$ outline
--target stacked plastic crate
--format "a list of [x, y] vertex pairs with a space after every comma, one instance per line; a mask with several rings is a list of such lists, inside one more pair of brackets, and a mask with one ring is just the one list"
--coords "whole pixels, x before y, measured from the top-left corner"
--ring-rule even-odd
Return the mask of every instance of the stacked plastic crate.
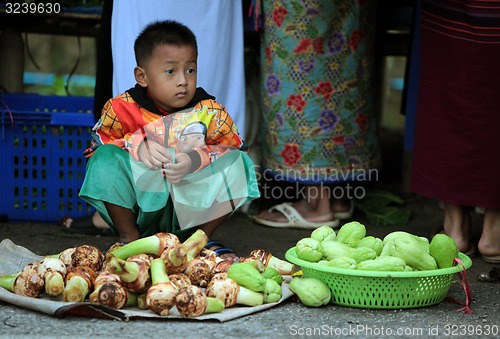
[[35, 94], [0, 94], [0, 147], [1, 155], [0, 172], [1, 194], [0, 215], [10, 221], [30, 221], [55, 222], [64, 216], [79, 217], [92, 213], [93, 209], [77, 196], [85, 174], [86, 159], [81, 153], [89, 146], [91, 129], [95, 122], [93, 114], [93, 97], [83, 97], [43, 96]]

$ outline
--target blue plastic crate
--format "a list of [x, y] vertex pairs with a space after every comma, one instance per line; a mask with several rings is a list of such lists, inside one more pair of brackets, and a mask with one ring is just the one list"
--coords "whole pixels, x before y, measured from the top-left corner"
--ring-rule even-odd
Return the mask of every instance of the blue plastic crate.
[[6, 217], [10, 221], [31, 221], [58, 222], [63, 216], [80, 217], [93, 213], [93, 208], [78, 197], [85, 173], [86, 159], [81, 153], [89, 146], [91, 129], [95, 122], [93, 114], [93, 97], [74, 97], [42, 96], [34, 94], [1, 94], [0, 99], [0, 150], [2, 157], [0, 168], [0, 178], [2, 194], [0, 208], [0, 216]]

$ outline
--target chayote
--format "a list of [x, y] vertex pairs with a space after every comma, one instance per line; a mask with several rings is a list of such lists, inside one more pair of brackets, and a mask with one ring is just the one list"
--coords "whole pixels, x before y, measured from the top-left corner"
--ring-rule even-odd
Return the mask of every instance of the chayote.
[[366, 227], [362, 224], [356, 221], [351, 222], [347, 223], [342, 226], [337, 233], [336, 240], [349, 246], [355, 247], [358, 242], [366, 236]]
[[336, 238], [336, 234], [334, 229], [329, 226], [324, 225], [318, 228], [311, 232], [311, 233], [310, 237], [319, 241], [320, 242], [324, 241], [326, 239], [333, 240]]
[[290, 290], [297, 295], [299, 299], [304, 305], [308, 306], [317, 307], [328, 304], [331, 299], [331, 291], [327, 285], [318, 279], [314, 278], [308, 278], [296, 277], [292, 279], [289, 285]]
[[311, 262], [317, 262], [323, 258], [323, 254], [321, 250], [321, 244], [318, 240], [311, 238], [302, 238], [296, 243], [295, 250], [298, 258], [304, 260]]

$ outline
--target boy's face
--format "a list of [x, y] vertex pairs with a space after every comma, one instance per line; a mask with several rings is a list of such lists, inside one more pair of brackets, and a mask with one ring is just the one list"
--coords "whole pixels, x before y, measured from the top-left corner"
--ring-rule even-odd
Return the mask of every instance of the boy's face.
[[134, 71], [136, 81], [143, 87], [147, 87], [148, 93], [151, 98], [158, 107], [168, 112], [184, 107], [194, 96], [196, 89], [197, 71], [197, 57], [195, 49], [191, 46], [187, 45], [180, 46], [172, 45], [158, 45], [153, 51], [151, 58], [148, 63], [140, 67], [136, 67]]

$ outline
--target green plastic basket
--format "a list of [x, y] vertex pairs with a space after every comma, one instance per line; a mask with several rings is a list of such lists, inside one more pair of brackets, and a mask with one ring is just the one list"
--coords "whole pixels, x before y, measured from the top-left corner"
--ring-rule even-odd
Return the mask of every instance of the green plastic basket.
[[464, 266], [458, 265], [451, 268], [424, 271], [404, 272], [381, 272], [336, 268], [302, 260], [297, 257], [294, 246], [285, 253], [285, 258], [290, 262], [301, 267], [304, 277], [316, 278], [322, 281], [331, 289], [332, 295], [331, 301], [333, 304], [359, 308], [388, 309], [418, 308], [437, 304], [443, 301], [447, 296], [454, 274], [471, 267], [473, 261], [466, 255], [459, 252], [459, 258]]

